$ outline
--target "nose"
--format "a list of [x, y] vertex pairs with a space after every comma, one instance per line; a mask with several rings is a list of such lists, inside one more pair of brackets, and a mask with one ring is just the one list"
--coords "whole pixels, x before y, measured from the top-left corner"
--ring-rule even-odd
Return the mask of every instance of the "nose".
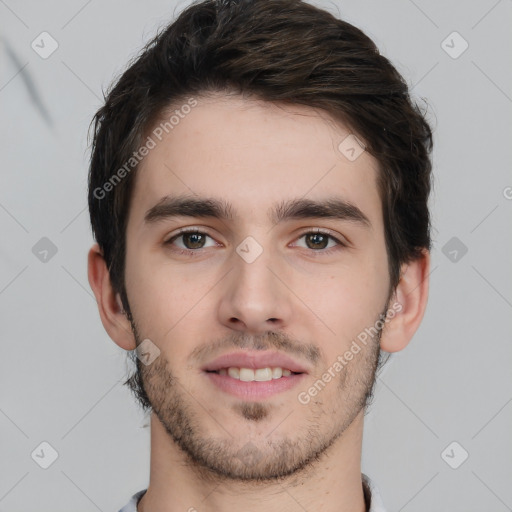
[[218, 313], [220, 322], [231, 329], [258, 334], [270, 330], [283, 330], [290, 322], [292, 305], [291, 304], [291, 293], [284, 283], [287, 283], [284, 268], [273, 256], [271, 249], [264, 249], [262, 253], [253, 261], [240, 256], [238, 252], [233, 252], [232, 258], [233, 262], [232, 271], [227, 274], [221, 286]]

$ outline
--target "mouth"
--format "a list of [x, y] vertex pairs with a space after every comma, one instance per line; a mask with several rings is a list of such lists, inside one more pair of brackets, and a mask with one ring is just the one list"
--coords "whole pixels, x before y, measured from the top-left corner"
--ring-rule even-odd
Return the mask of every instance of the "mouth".
[[240, 353], [227, 354], [216, 359], [202, 368], [203, 373], [215, 386], [219, 390], [245, 400], [261, 400], [266, 399], [276, 394], [289, 390], [294, 387], [307, 376], [308, 372], [304, 366], [283, 354], [274, 352], [261, 353], [255, 352], [238, 352]]

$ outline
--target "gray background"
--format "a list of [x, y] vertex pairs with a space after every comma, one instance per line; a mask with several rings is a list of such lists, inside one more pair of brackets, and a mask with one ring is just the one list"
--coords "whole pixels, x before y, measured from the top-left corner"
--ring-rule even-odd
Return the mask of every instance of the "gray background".
[[[2, 355], [0, 359], [0, 511], [117, 511], [135, 492], [147, 486], [149, 475], [149, 428], [127, 389], [121, 385], [128, 369], [125, 352], [114, 344], [103, 330], [86, 274], [86, 254], [92, 243], [86, 206], [87, 126], [101, 102], [101, 92], [154, 33], [189, 2], [151, 1], [28, 1], [0, 0], [0, 84], [1, 154], [0, 223], [1, 233], [0, 300]], [[423, 323], [407, 350], [394, 356], [379, 378], [375, 401], [366, 419], [362, 469], [378, 484], [388, 511], [512, 511], [512, 378], [512, 284], [511, 201], [512, 193], [511, 157], [512, 67], [510, 62], [512, 1], [355, 1], [318, 3], [364, 30], [405, 77], [416, 98], [426, 97], [435, 131], [433, 214], [434, 226], [430, 299]], [[30, 45], [45, 30], [60, 44], [54, 54], [43, 60]], [[30, 455], [46, 440], [59, 454], [49, 469], [42, 469]], [[48, 243], [49, 238], [58, 252], [41, 253]], [[464, 44], [455, 31], [470, 45], [460, 56]], [[463, 459], [464, 449], [470, 456], [456, 469]]]

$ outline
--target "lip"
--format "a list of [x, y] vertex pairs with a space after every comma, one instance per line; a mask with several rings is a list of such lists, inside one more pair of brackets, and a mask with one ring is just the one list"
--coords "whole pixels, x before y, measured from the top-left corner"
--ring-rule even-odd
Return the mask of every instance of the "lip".
[[[274, 351], [240, 351], [219, 356], [201, 368], [205, 376], [220, 390], [231, 395], [244, 400], [262, 400], [282, 392], [289, 390], [299, 384], [309, 372], [306, 367], [285, 354]], [[256, 381], [246, 382], [232, 378], [228, 375], [221, 375], [215, 372], [223, 368], [230, 367], [247, 368], [254, 369], [270, 367], [279, 367], [288, 369], [292, 372], [290, 376], [268, 381]]]
[[256, 369], [270, 367], [279, 367], [288, 369], [292, 372], [297, 373], [304, 374], [308, 373], [307, 369], [302, 365], [283, 353], [269, 351], [265, 352], [257, 351], [243, 351], [245, 352], [228, 353], [218, 357], [204, 366], [202, 370], [206, 372], [214, 372], [224, 368], [234, 367]]
[[293, 373], [289, 376], [269, 381], [257, 381], [245, 382], [232, 378], [227, 375], [222, 375], [212, 372], [204, 372], [204, 374], [215, 387], [223, 392], [240, 399], [253, 401], [264, 400], [283, 392], [298, 386], [306, 378], [306, 374], [302, 373]]

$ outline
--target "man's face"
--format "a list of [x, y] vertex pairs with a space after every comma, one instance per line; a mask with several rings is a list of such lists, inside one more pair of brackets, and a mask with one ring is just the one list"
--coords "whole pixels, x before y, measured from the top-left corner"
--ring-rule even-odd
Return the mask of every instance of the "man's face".
[[[333, 444], [361, 413], [373, 381], [379, 350], [378, 335], [360, 346], [349, 362], [344, 356], [362, 331], [373, 327], [388, 307], [389, 278], [381, 205], [377, 189], [377, 161], [365, 151], [354, 161], [337, 148], [350, 132], [312, 109], [300, 106], [286, 107], [234, 97], [204, 98], [159, 141], [144, 160], [137, 177], [128, 220], [125, 282], [137, 344], [148, 338], [161, 352], [150, 365], [140, 364], [144, 386], [156, 416], [171, 437], [196, 465], [233, 479], [271, 479], [306, 467]], [[169, 216], [170, 208], [153, 208], [166, 197], [229, 203], [231, 218], [206, 217], [189, 207], [188, 214]], [[274, 213], [286, 213], [285, 203], [300, 200], [326, 205], [330, 201], [344, 201], [359, 209], [369, 222], [358, 220], [352, 208], [339, 218], [324, 218], [312, 210], [276, 220]], [[179, 234], [184, 227], [192, 233]]]

